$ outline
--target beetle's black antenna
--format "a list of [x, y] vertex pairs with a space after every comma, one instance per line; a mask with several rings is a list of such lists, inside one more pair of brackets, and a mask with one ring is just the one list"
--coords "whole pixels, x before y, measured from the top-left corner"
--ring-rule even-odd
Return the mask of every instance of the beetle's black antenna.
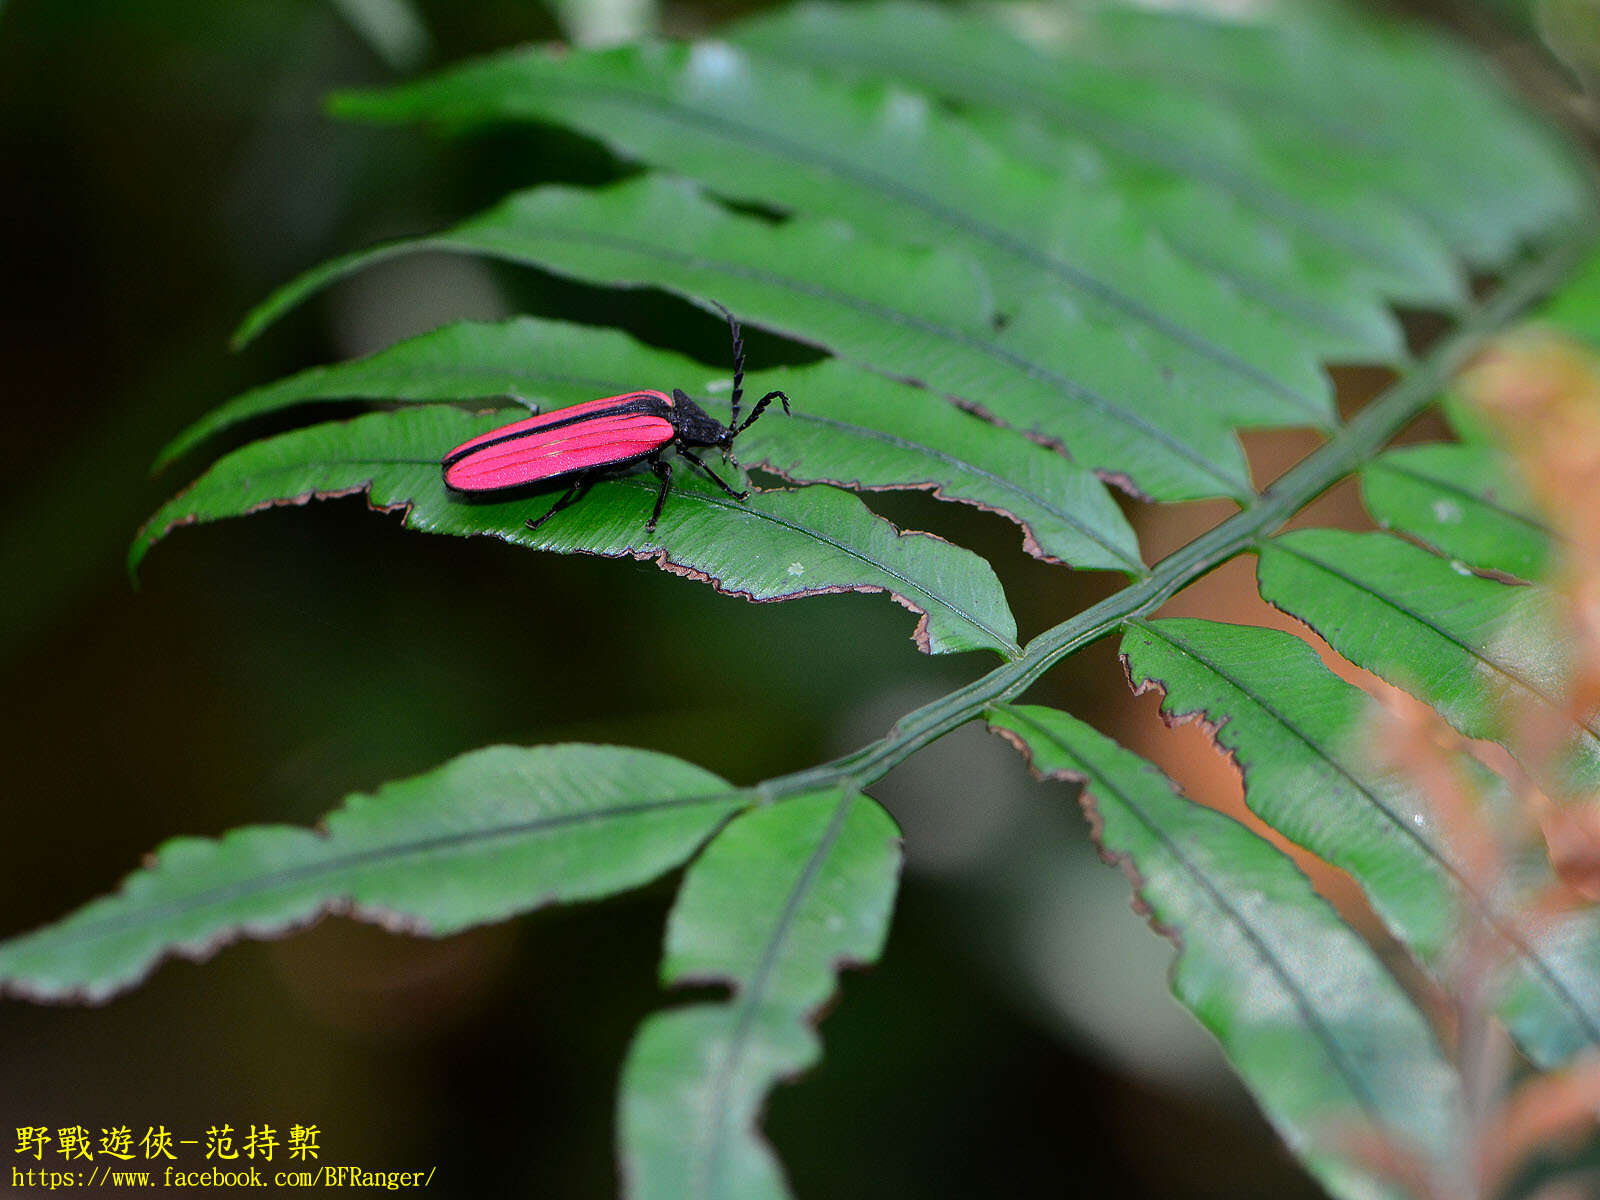
[[756, 421], [774, 398], [780, 400], [786, 415], [790, 413], [789, 399], [784, 392], [775, 390], [765, 395], [757, 402], [749, 416], [743, 423], [734, 425], [734, 434], [740, 433]]
[[718, 302], [712, 301], [728, 320], [732, 341], [732, 351], [734, 363], [733, 384], [731, 399], [730, 428], [736, 428], [739, 423], [739, 414], [742, 398], [742, 388], [744, 369], [744, 352], [740, 325], [729, 310]]

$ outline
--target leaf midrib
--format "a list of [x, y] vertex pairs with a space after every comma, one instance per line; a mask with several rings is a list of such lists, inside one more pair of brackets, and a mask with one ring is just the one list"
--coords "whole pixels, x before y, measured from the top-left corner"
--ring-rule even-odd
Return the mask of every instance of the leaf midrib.
[[[1069, 511], [1061, 509], [1043, 495], [1025, 488], [1010, 478], [998, 474], [968, 459], [962, 459], [931, 446], [881, 430], [857, 425], [839, 419], [798, 412], [791, 415], [792, 419], [837, 429], [864, 440], [874, 440], [910, 453], [933, 459], [961, 474], [970, 476], [1021, 497], [1044, 512], [1072, 528], [1121, 562], [1134, 574], [1144, 574], [1147, 570], [1143, 563], [1109, 541], [1097, 530]], [[926, 480], [928, 486], [941, 486], [941, 480]], [[1096, 487], [1101, 486], [1089, 476]], [[871, 490], [874, 485], [862, 485]]]
[[[1004, 76], [989, 74], [972, 83], [964, 61], [946, 54], [937, 59], [939, 72], [944, 78], [959, 74], [969, 79], [961, 99], [999, 112], [1029, 110], [1045, 120], [1073, 129], [1092, 142], [1135, 162], [1144, 162], [1188, 179], [1200, 179], [1270, 219], [1280, 216], [1333, 251], [1355, 255], [1371, 266], [1394, 275], [1403, 273], [1401, 265], [1390, 260], [1381, 247], [1357, 236], [1291, 196], [1260, 183], [1244, 172], [1229, 169], [1220, 159], [1192, 152], [1178, 141], [1128, 121], [1119, 114], [1094, 107], [1067, 93], [1020, 86]], [[1334, 313], [1326, 319], [1345, 325]], [[1063, 65], [1045, 60], [1047, 69]], [[1032, 49], [1018, 41], [1018, 50]], [[996, 97], [1008, 98], [1009, 107]]]
[[1452, 494], [1516, 523], [1526, 526], [1529, 530], [1546, 538], [1554, 537], [1552, 531], [1530, 515], [1510, 508], [1449, 478], [1418, 470], [1405, 461], [1386, 456], [1375, 459], [1363, 468], [1366, 473], [1385, 472], [1402, 476]]
[[[973, 333], [818, 284], [813, 284], [748, 264], [714, 259], [619, 235], [600, 234], [589, 230], [542, 226], [535, 236], [561, 241], [610, 247], [699, 269], [751, 279], [879, 318], [889, 324], [916, 330], [1006, 364], [1052, 388], [1058, 388], [1128, 428], [1140, 438], [1159, 443], [1221, 484], [1227, 497], [1240, 498], [1240, 482], [1221, 472], [1214, 463], [1166, 430], [1088, 386], [1007, 347]], [[486, 240], [481, 242], [465, 241], [473, 250], [569, 275], [576, 273], [550, 265], [525, 251]], [[416, 239], [403, 245], [414, 248], [461, 249], [447, 240], [449, 234]], [[472, 221], [454, 231], [469, 238], [479, 233]], [[778, 318], [765, 323], [795, 337], [793, 329]], [[693, 295], [686, 287], [661, 285], [681, 295]], [[1125, 464], [1107, 464], [1122, 472], [1128, 469]]]
[[[979, 618], [906, 576], [886, 563], [882, 563], [820, 531], [776, 515], [708, 493], [689, 492], [695, 500], [766, 521], [801, 534], [834, 549], [847, 556], [874, 568], [890, 578], [904, 583], [908, 590], [938, 604], [964, 622], [988, 635], [993, 641], [993, 648], [1008, 658], [1014, 657], [1021, 649], [1012, 638], [997, 631]], [[929, 534], [908, 534], [866, 510], [871, 520], [882, 520], [892, 536], [898, 539], [910, 536], [934, 537], [937, 542], [945, 541]], [[631, 483], [630, 479], [624, 478], [618, 482]], [[654, 487], [641, 482], [642, 487]], [[929, 637], [935, 636], [930, 628]]]
[[[76, 926], [46, 926], [52, 942], [76, 944], [130, 930], [149, 923], [180, 918], [192, 912], [292, 886], [322, 876], [447, 849], [458, 849], [481, 843], [584, 824], [706, 804], [732, 802], [748, 794], [746, 789], [730, 788], [724, 791], [686, 795], [589, 811], [551, 814], [505, 825], [456, 832], [381, 846], [280, 870], [184, 896], [133, 913], [112, 915]], [[295, 826], [257, 826], [261, 830], [281, 829], [329, 840], [337, 834], [318, 833]], [[226, 838], [210, 843], [215, 849], [227, 845]], [[320, 902], [325, 906], [332, 898]]]
[[621, 101], [650, 116], [671, 118], [684, 125], [725, 132], [731, 140], [765, 148], [781, 147], [790, 160], [818, 167], [847, 181], [909, 205], [979, 241], [983, 241], [1056, 277], [1234, 374], [1268, 390], [1302, 411], [1314, 426], [1323, 427], [1327, 418], [1317, 405], [1295, 389], [1202, 334], [1171, 322], [1159, 313], [1074, 264], [1034, 249], [1026, 242], [916, 188], [847, 159], [819, 150], [782, 134], [621, 85], [562, 78], [540, 82], [571, 91], [585, 91]]
[[1359, 155], [1374, 155], [1380, 152], [1411, 157], [1420, 145], [1379, 136], [1383, 130], [1371, 123], [1358, 127], [1323, 108], [1309, 108], [1303, 103], [1307, 93], [1299, 90], [1285, 91], [1243, 83], [1238, 76], [1224, 76], [1189, 65], [1185, 66], [1136, 54], [1119, 53], [1116, 60], [1119, 68], [1134, 73], [1164, 89], [1176, 83], [1180, 95], [1210, 94], [1227, 107], [1273, 114], [1281, 130], [1285, 121], [1302, 124]]
[[[1112, 782], [1103, 769], [1095, 766], [1081, 750], [1063, 744], [1052, 732], [1012, 705], [1004, 709], [1008, 717], [1021, 720], [1070, 758], [1078, 760], [1095, 771], [1095, 780], [1083, 782], [1088, 791], [1103, 790], [1122, 805], [1201, 888], [1216, 906], [1244, 936], [1270, 973], [1278, 978], [1312, 1035], [1373, 1125], [1380, 1129], [1388, 1127], [1381, 1105], [1350, 1061], [1343, 1046], [1275, 951], [1168, 834], [1145, 812], [1144, 808]], [[1180, 958], [1186, 951], [1180, 942], [1177, 947]], [[1183, 799], [1174, 793], [1174, 802], [1183, 803]]]
[[[855, 438], [879, 442], [909, 453], [932, 459], [961, 474], [973, 477], [1015, 495], [1072, 528], [1125, 565], [1125, 569], [1137, 576], [1148, 570], [1142, 562], [1105, 538], [1103, 534], [1068, 510], [1063, 510], [1041, 494], [1031, 490], [968, 459], [960, 458], [930, 445], [878, 429], [801, 411], [787, 414], [786, 419], [837, 429]], [[602, 389], [627, 386], [614, 380], [596, 380], [595, 386]], [[839, 481], [801, 478], [793, 482], [834, 483]], [[892, 485], [861, 485], [868, 490], [881, 490]], [[941, 487], [940, 479], [925, 480], [926, 486]], [[1082, 472], [1080, 467], [1071, 464], [1068, 469]], [[1087, 476], [1096, 487], [1101, 486], [1091, 476]]]
[[1262, 183], [1243, 171], [1231, 167], [1220, 158], [1192, 153], [1185, 146], [1124, 121], [1119, 115], [1093, 111], [1064, 97], [1050, 97], [1065, 100], [1066, 110], [1038, 108], [1051, 119], [1100, 131], [1099, 136], [1117, 152], [1133, 160], [1150, 162], [1183, 178], [1200, 178], [1270, 219], [1280, 217], [1335, 251], [1352, 254], [1372, 267], [1392, 275], [1404, 274], [1404, 265], [1392, 261], [1381, 245], [1370, 241], [1331, 221], [1325, 212], [1299, 202], [1295, 196]]
[[[853, 560], [865, 564], [893, 581], [904, 585], [909, 597], [920, 597], [987, 636], [990, 647], [1009, 660], [1021, 650], [1013, 637], [1002, 633], [974, 614], [885, 562], [881, 562], [818, 529], [742, 504], [736, 504], [717, 496], [680, 486], [675, 489], [682, 497], [766, 521], [828, 547]], [[326, 455], [299, 459], [293, 463], [270, 465], [249, 472], [249, 481], [279, 475], [293, 475], [315, 467], [383, 465], [438, 466], [437, 460], [346, 458]], [[625, 476], [607, 482], [655, 490], [656, 485]], [[620, 549], [617, 554], [651, 553], [650, 546], [627, 546]], [[893, 538], [911, 536], [934, 537], [926, 534], [908, 534], [883, 521]], [[376, 483], [370, 479], [347, 485], [369, 491]], [[678, 562], [670, 547], [658, 547], [670, 561]], [[505, 531], [486, 529], [477, 531], [490, 536], [504, 536]], [[862, 590], [848, 585], [835, 585], [824, 590]], [[792, 595], [814, 594], [817, 589], [798, 588]], [[884, 520], [866, 510], [870, 520]], [[174, 517], [166, 528], [170, 529], [179, 519]], [[928, 637], [939, 640], [930, 627]], [[417, 498], [411, 496], [408, 501], [414, 506]]]
[[747, 985], [739, 989], [734, 1004], [738, 1014], [728, 1047], [713, 1078], [711, 1111], [714, 1117], [711, 1139], [696, 1174], [704, 1180], [703, 1196], [712, 1197], [726, 1159], [725, 1154], [730, 1135], [728, 1095], [731, 1090], [733, 1077], [748, 1046], [751, 1032], [774, 973], [784, 941], [806, 897], [843, 830], [846, 819], [859, 794], [847, 789], [841, 796], [825, 831], [790, 891]]
[[1324, 561], [1309, 555], [1281, 539], [1275, 539], [1270, 544], [1274, 549], [1283, 551], [1345, 583], [1353, 589], [1362, 592], [1456, 647], [1541, 703], [1584, 734], [1600, 749], [1600, 730], [1569, 715], [1562, 704], [1536, 684], [1526, 679], [1513, 667], [1500, 662], [1394, 597]]

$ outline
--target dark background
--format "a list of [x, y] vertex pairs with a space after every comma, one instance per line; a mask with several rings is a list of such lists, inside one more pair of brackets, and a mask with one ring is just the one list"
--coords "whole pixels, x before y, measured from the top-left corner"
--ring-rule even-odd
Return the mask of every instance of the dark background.
[[[304, 308], [241, 356], [225, 349], [231, 327], [269, 288], [325, 256], [472, 212], [510, 187], [554, 179], [601, 181], [625, 169], [569, 135], [523, 131], [448, 145], [418, 131], [339, 127], [319, 114], [326, 90], [395, 76], [334, 5], [306, 0], [15, 2], [0, 12], [0, 379], [9, 399], [0, 451], [0, 642], [11, 700], [1, 736], [8, 791], [0, 936], [24, 931], [108, 890], [162, 839], [261, 822], [310, 823], [344, 797], [487, 743], [585, 740], [663, 749], [745, 783], [824, 760], [882, 733], [900, 713], [988, 669], [980, 655], [930, 661], [910, 644], [911, 617], [881, 596], [846, 596], [756, 607], [635, 563], [520, 553], [496, 542], [429, 539], [347, 499], [179, 532], [153, 552], [135, 591], [121, 563], [138, 522], [203, 466], [206, 452], [151, 480], [146, 465], [176, 429], [239, 390], [301, 367], [366, 351], [447, 318], [523, 311], [611, 324], [718, 364], [727, 356], [724, 328], [666, 295], [603, 292], [458, 259], [419, 259], [372, 272]], [[909, 865], [887, 953], [877, 968], [845, 977], [819, 1070], [774, 1095], [766, 1124], [803, 1198], [978, 1196], [1287, 1197], [1315, 1195], [1222, 1067], [1213, 1046], [1164, 994], [1168, 947], [1140, 927], [1120, 877], [1095, 862], [1068, 790], [1031, 784], [1011, 752], [970, 729], [916, 758], [876, 790], [907, 830]], [[282, 942], [241, 944], [207, 964], [165, 963], [143, 987], [97, 1009], [0, 1003], [0, 1135], [18, 1125], [167, 1127], [200, 1138], [211, 1125], [319, 1124], [324, 1161], [388, 1170], [439, 1167], [433, 1190], [448, 1195], [604, 1196], [613, 1193], [612, 1110], [617, 1073], [634, 1026], [671, 998], [654, 979], [670, 880], [605, 904], [538, 914], [442, 941], [399, 938], [337, 918]], [[973, 511], [897, 495], [870, 501], [893, 520], [950, 535], [994, 561], [1028, 637], [1113, 585], [1027, 561], [1013, 526]], [[527, 0], [422, 4], [430, 65], [557, 33], [549, 11]], [[1121, 676], [1103, 647], [1035, 695], [1091, 716], [1121, 699]], [[737, 12], [715, 3], [666, 10], [674, 31], [708, 28]], [[751, 330], [752, 364], [801, 359], [806, 352]]]

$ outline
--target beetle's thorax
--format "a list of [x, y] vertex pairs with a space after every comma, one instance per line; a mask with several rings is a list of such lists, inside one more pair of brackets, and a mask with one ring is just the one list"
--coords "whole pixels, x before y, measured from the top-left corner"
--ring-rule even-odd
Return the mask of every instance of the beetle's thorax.
[[686, 394], [676, 388], [673, 393], [673, 406], [669, 417], [677, 433], [678, 441], [691, 446], [726, 446], [731, 444], [734, 431], [707, 413]]

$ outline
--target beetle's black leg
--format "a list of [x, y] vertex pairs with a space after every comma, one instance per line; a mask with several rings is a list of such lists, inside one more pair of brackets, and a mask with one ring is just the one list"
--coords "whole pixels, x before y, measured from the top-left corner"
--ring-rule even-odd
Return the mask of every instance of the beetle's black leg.
[[651, 470], [660, 478], [661, 483], [652, 513], [647, 524], [647, 531], [654, 532], [665, 502], [670, 486], [672, 471], [671, 464], [658, 457], [651, 462]]
[[728, 319], [732, 341], [732, 353], [734, 362], [733, 385], [731, 397], [730, 427], [737, 427], [739, 420], [739, 414], [742, 398], [742, 387], [744, 368], [744, 354], [741, 329], [737, 321], [726, 307], [713, 301]]
[[705, 474], [730, 496], [741, 501], [748, 499], [749, 491], [737, 491], [718, 475], [694, 454], [680, 446], [679, 454]]
[[527, 529], [536, 530], [556, 513], [580, 500], [593, 484], [595, 478], [588, 473], [579, 476], [565, 494], [558, 499], [553, 506], [537, 519], [530, 519], [525, 522]]
[[783, 391], [771, 391], [757, 402], [749, 416], [742, 424], [738, 424], [736, 419], [733, 427], [736, 434], [747, 428], [759, 418], [773, 399], [777, 399], [781, 401], [786, 414], [790, 414], [789, 399]]

